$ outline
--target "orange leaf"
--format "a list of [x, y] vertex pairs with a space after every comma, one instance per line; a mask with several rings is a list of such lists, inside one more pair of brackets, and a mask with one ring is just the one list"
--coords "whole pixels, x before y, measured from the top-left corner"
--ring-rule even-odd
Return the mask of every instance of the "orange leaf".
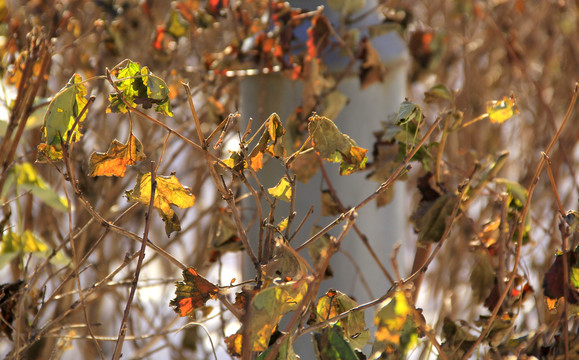
[[94, 152], [92, 154], [89, 161], [89, 176], [115, 176], [124, 177], [127, 166], [133, 165], [138, 161], [145, 160], [146, 156], [142, 150], [142, 144], [132, 133], [126, 145], [116, 140], [113, 141], [106, 153]]
[[201, 308], [210, 298], [215, 299], [218, 292], [218, 287], [200, 275], [192, 268], [183, 271], [184, 282], [177, 282], [176, 285], [175, 299], [171, 300], [170, 304], [177, 313], [182, 317], [189, 315], [196, 309]]

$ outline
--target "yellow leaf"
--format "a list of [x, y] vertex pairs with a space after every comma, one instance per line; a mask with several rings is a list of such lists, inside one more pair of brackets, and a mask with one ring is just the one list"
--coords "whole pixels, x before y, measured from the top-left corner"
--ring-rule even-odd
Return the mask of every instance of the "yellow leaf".
[[403, 291], [397, 291], [393, 297], [383, 302], [381, 308], [376, 315], [374, 321], [377, 326], [377, 330], [375, 334], [376, 340], [373, 346], [371, 358], [378, 358], [382, 352], [394, 353], [395, 358], [404, 358], [408, 351], [417, 344], [417, 328], [413, 318], [413, 312], [411, 306], [408, 302]]
[[514, 96], [510, 97], [505, 97], [501, 100], [497, 101], [491, 101], [487, 103], [486, 108], [489, 118], [492, 123], [498, 123], [500, 124], [512, 117], [514, 115], [519, 113], [516, 105], [516, 101]]
[[[194, 206], [195, 197], [192, 193], [190, 188], [183, 186], [175, 176], [156, 176], [157, 186], [153, 205], [160, 213], [162, 218], [165, 223], [165, 229], [168, 236], [174, 231], [180, 231], [180, 220], [171, 207], [173, 205], [183, 209]], [[129, 201], [135, 201], [148, 205], [150, 201], [151, 191], [151, 172], [144, 174], [139, 174], [134, 189], [126, 192], [126, 195]]]
[[292, 191], [291, 186], [288, 179], [284, 176], [276, 186], [268, 189], [269, 194], [281, 200], [285, 201], [290, 202], [291, 197], [292, 195]]
[[106, 153], [94, 152], [92, 154], [89, 161], [89, 176], [113, 176], [124, 177], [127, 166], [133, 165], [138, 161], [145, 160], [146, 156], [142, 150], [142, 144], [132, 133], [126, 145], [116, 140], [113, 141]]

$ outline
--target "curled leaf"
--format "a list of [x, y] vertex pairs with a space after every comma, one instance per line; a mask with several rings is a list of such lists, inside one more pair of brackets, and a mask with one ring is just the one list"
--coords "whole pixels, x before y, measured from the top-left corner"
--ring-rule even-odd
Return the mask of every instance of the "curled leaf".
[[127, 166], [133, 165], [138, 161], [144, 160], [146, 156], [142, 150], [142, 144], [132, 133], [125, 145], [116, 140], [113, 141], [106, 153], [94, 152], [91, 155], [89, 162], [89, 176], [113, 176], [124, 177]]

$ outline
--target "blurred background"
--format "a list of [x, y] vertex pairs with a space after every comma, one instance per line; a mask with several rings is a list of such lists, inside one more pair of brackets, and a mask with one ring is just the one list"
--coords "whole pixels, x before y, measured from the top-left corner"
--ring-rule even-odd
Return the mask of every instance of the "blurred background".
[[[324, 11], [332, 26], [319, 26], [317, 2], [182, 0], [0, 1], [0, 134], [2, 141], [1, 223], [3, 240], [0, 275], [4, 293], [21, 292], [18, 305], [0, 299], [3, 319], [13, 315], [17, 322], [1, 325], [0, 354], [12, 358], [17, 350], [22, 358], [99, 358], [99, 351], [87, 329], [88, 320], [106, 358], [112, 354], [134, 270], [134, 262], [127, 261], [141, 245], [105, 229], [82, 209], [56, 166], [35, 163], [44, 109], [75, 72], [87, 80], [88, 94], [97, 96], [82, 130], [83, 138], [73, 149], [79, 187], [98, 213], [112, 221], [128, 210], [117, 224], [137, 234], [142, 234], [146, 207], [129, 204], [123, 194], [132, 188], [139, 169], [147, 171], [148, 161], [127, 170], [125, 178], [89, 177], [87, 161], [93, 151], [105, 152], [113, 138], [125, 143], [130, 131], [126, 115], [106, 113], [107, 97], [113, 90], [101, 76], [126, 58], [146, 66], [169, 85], [174, 117], [153, 116], [190, 139], [198, 139], [182, 82], [189, 83], [205, 136], [232, 113], [239, 111], [240, 119], [233, 125], [219, 156], [228, 158], [228, 149], [235, 149], [251, 116], [254, 128], [276, 110], [285, 124], [293, 122], [297, 136], [311, 111], [329, 115], [344, 132], [359, 142], [357, 131], [370, 137], [360, 142], [373, 153], [377, 131], [394, 116], [404, 98], [424, 108], [423, 134], [441, 113], [460, 111], [464, 124], [487, 112], [487, 103], [515, 94], [519, 113], [501, 125], [482, 120], [448, 135], [436, 191], [453, 192], [477, 164], [488, 167], [504, 151], [510, 152], [499, 176], [528, 188], [540, 158], [564, 118], [579, 77], [579, 2], [514, 0], [478, 1], [329, 1]], [[243, 270], [246, 257], [230, 239], [236, 236], [220, 195], [214, 190], [204, 158], [175, 137], [169, 138], [158, 174], [176, 174], [197, 198], [195, 208], [177, 210], [183, 229], [167, 238], [161, 218], [154, 216], [150, 238], [174, 256], [222, 286], [255, 276]], [[474, 328], [481, 314], [490, 314], [483, 304], [494, 279], [486, 277], [483, 291], [473, 284], [488, 262], [493, 266], [492, 245], [485, 240], [500, 208], [497, 199], [503, 190], [494, 183], [473, 202], [429, 268], [416, 307], [423, 308], [427, 323], [439, 333], [445, 322], [463, 320]], [[397, 182], [392, 201], [385, 209], [372, 203], [359, 218], [378, 216], [361, 227], [378, 259], [372, 259], [355, 232], [349, 235], [351, 245], [331, 263], [337, 274], [323, 289], [338, 287], [362, 303], [383, 295], [391, 285], [386, 272], [395, 280], [409, 276], [416, 251], [416, 235], [409, 219], [421, 198], [417, 180], [428, 172], [418, 163], [403, 181]], [[186, 323], [168, 305], [182, 271], [152, 252], [147, 253], [129, 323], [129, 334], [123, 351], [125, 358], [211, 358], [211, 347], [206, 334], [198, 326], [177, 332]], [[541, 282], [561, 245], [559, 208], [546, 172], [538, 180], [530, 214], [531, 229], [523, 246], [518, 286], [529, 285], [528, 297], [517, 311], [512, 333], [537, 334], [544, 348], [555, 342], [553, 333], [541, 332], [539, 325], [555, 323], [559, 317], [546, 309]], [[578, 191], [579, 130], [574, 113], [549, 157], [553, 177], [564, 211], [577, 209]], [[240, 326], [215, 300], [195, 319], [207, 325], [220, 358], [228, 358], [223, 340]], [[132, 131], [142, 143], [148, 158], [158, 162], [167, 133], [144, 119], [134, 116]], [[336, 178], [337, 194], [345, 193], [344, 207], [354, 206], [379, 185], [360, 172], [341, 186]], [[309, 204], [320, 203], [308, 197], [322, 187], [319, 173], [304, 189], [296, 222], [302, 220]], [[71, 270], [71, 237], [75, 242], [77, 260], [86, 257], [78, 269], [85, 305], [79, 305], [78, 287]], [[447, 101], [431, 101], [424, 93], [442, 83], [453, 96]], [[318, 207], [296, 245], [306, 240], [313, 225], [327, 224]], [[9, 235], [24, 239], [29, 233], [31, 247], [16, 251], [7, 247]], [[24, 164], [33, 164], [34, 171], [24, 183], [10, 180], [10, 173], [24, 174]], [[247, 223], [257, 227], [253, 206], [244, 204]], [[364, 91], [375, 92], [373, 104], [357, 104], [356, 96], [364, 100]], [[427, 346], [415, 349], [412, 357], [434, 357]], [[402, 244], [396, 268], [390, 258], [394, 245]], [[311, 70], [312, 50], [321, 61], [318, 70]], [[507, 265], [514, 252], [513, 244], [507, 246]], [[351, 123], [361, 117], [372, 119], [362, 125]], [[378, 163], [381, 155], [374, 153], [368, 162]], [[241, 187], [234, 189], [240, 197], [246, 191]], [[328, 97], [336, 88], [341, 95]], [[440, 131], [430, 140], [440, 141]], [[23, 127], [11, 129], [10, 121]]]

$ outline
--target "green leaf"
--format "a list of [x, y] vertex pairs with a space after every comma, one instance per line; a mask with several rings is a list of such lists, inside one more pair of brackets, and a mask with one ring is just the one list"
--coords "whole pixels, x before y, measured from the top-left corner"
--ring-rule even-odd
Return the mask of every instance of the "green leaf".
[[32, 195], [40, 200], [47, 205], [58, 211], [64, 212], [68, 212], [68, 203], [66, 198], [60, 196], [51, 188], [47, 185], [37, 172], [35, 168], [31, 163], [26, 162], [21, 164], [15, 164], [11, 169], [9, 173], [3, 190], [2, 197], [5, 197], [8, 190], [14, 186], [17, 194], [29, 191]]
[[403, 125], [415, 120], [416, 124], [420, 124], [422, 120], [423, 112], [421, 107], [411, 102], [405, 101], [402, 102], [399, 110], [396, 116], [395, 123], [398, 125]]
[[274, 187], [268, 189], [268, 193], [273, 196], [279, 199], [284, 201], [289, 202], [291, 201], [292, 191], [291, 185], [288, 179], [284, 175], [284, 177], [280, 179], [279, 183]]
[[[355, 300], [337, 290], [330, 290], [319, 299], [315, 307], [316, 313], [316, 322], [324, 322], [359, 305]], [[363, 310], [350, 313], [347, 317], [341, 319], [334, 323], [329, 324], [335, 327], [340, 327], [343, 331], [343, 338], [349, 343], [352, 348], [361, 350], [368, 342], [370, 339], [369, 331], [366, 326]]]
[[308, 129], [315, 151], [322, 157], [332, 162], [341, 162], [340, 169], [340, 175], [347, 175], [365, 168], [365, 165], [368, 159], [366, 155], [367, 150], [357, 146], [356, 142], [346, 135], [341, 133], [334, 123], [329, 119], [322, 116], [314, 115], [309, 118]]
[[127, 113], [127, 108], [123, 99], [132, 107], [136, 107], [139, 103], [143, 108], [148, 109], [155, 105], [155, 111], [168, 116], [173, 116], [170, 103], [168, 86], [163, 80], [151, 73], [146, 66], [141, 68], [139, 64], [128, 60], [126, 66], [119, 69], [115, 75], [119, 79], [114, 82], [120, 93], [110, 94], [107, 112], [120, 113]]
[[[68, 134], [75, 122], [75, 120], [88, 102], [85, 96], [87, 92], [86, 88], [82, 82], [82, 78], [79, 74], [74, 74], [66, 85], [54, 98], [50, 103], [44, 118], [44, 124], [42, 129], [45, 144], [53, 146], [58, 150], [60, 150], [61, 143], [67, 140]], [[72, 142], [76, 142], [80, 140], [82, 134], [79, 129], [87, 114], [86, 110], [85, 112], [79, 119], [78, 124], [75, 128], [70, 137]]]
[[[298, 358], [295, 353], [292, 344], [292, 340], [290, 336], [286, 336], [280, 346], [278, 354], [272, 359], [277, 360], [297, 360]], [[265, 351], [260, 354], [257, 358], [257, 360], [264, 360], [268, 359], [272, 348], [270, 347]]]
[[337, 326], [323, 328], [322, 333], [315, 333], [313, 336], [314, 348], [317, 360], [359, 360], [359, 359], [354, 350], [346, 340], [341, 328]]

